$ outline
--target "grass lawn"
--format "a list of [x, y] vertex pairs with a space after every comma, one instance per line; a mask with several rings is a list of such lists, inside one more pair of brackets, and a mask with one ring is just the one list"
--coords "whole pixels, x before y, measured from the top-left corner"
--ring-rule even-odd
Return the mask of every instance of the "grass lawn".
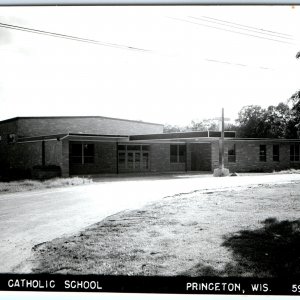
[[9, 193], [20, 192], [49, 188], [54, 188], [68, 186], [78, 185], [92, 183], [92, 179], [75, 177], [71, 178], [56, 178], [42, 181], [38, 180], [24, 180], [5, 182], [0, 182], [0, 193]]
[[300, 186], [299, 182], [278, 184], [258, 185], [223, 190], [196, 192], [168, 197], [137, 210], [121, 212], [87, 228], [78, 234], [53, 240], [34, 247], [31, 262], [33, 272], [85, 274], [144, 275], [174, 276], [178, 275], [197, 276], [251, 276], [266, 277], [300, 275]]

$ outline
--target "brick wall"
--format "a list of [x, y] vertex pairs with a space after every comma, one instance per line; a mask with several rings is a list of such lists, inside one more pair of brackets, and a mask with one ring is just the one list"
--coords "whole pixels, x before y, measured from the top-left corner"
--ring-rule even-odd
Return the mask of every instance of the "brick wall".
[[[52, 165], [61, 166], [62, 160], [62, 142], [56, 141], [45, 141], [45, 164], [48, 165]], [[40, 143], [42, 142], [37, 142]]]
[[68, 177], [70, 175], [69, 170], [69, 141], [67, 140], [63, 140], [62, 143], [62, 159], [60, 163], [62, 174], [63, 177]]
[[[42, 165], [42, 141], [37, 142], [23, 143], [5, 144], [0, 147], [0, 166], [6, 166], [12, 168], [31, 169], [33, 166]], [[46, 165], [54, 165], [61, 166], [62, 158], [62, 143], [55, 141], [45, 141], [45, 161]]]
[[[290, 162], [290, 142], [277, 140], [276, 142], [270, 141], [247, 141], [225, 141], [224, 146], [224, 166], [232, 172], [257, 172], [266, 171], [281, 170], [291, 168], [300, 168], [300, 162]], [[212, 169], [218, 168], [219, 162], [219, 150], [218, 141], [212, 143]], [[233, 144], [237, 145], [236, 146], [236, 163], [228, 162], [228, 147]], [[266, 145], [267, 155], [266, 163], [259, 160], [259, 149], [260, 145]], [[273, 161], [273, 144], [279, 145], [280, 158], [279, 162]]]
[[163, 125], [130, 121], [123, 120], [89, 117], [91, 118], [40, 118], [18, 119], [18, 136], [24, 137], [46, 135], [65, 133], [79, 133], [113, 135], [125, 135], [142, 134], [159, 133], [163, 133]]
[[1, 165], [11, 168], [18, 168], [27, 169], [31, 168], [35, 165], [40, 165], [42, 162], [42, 148], [41, 143], [16, 144], [3, 145], [1, 148]]
[[190, 145], [191, 165], [190, 170], [193, 171], [211, 171], [211, 144], [209, 143], [191, 143]]
[[186, 164], [184, 163], [170, 163], [170, 167], [169, 171], [174, 172], [180, 171], [182, 172], [186, 171]]
[[[151, 146], [150, 157], [150, 170], [153, 172], [170, 172], [183, 171], [183, 173], [186, 169], [186, 164], [184, 163], [171, 163], [170, 160], [170, 144], [164, 143], [162, 144], [152, 144]], [[189, 164], [190, 160], [190, 154], [189, 147], [187, 144], [187, 164]]]
[[170, 171], [170, 145], [168, 144], [152, 144], [150, 148], [150, 170], [153, 172], [164, 172]]

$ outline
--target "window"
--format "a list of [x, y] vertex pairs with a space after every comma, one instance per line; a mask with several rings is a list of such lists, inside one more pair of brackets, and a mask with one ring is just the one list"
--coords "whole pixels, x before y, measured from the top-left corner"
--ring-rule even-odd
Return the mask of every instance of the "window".
[[124, 152], [118, 152], [118, 163], [120, 168], [125, 168], [126, 160], [126, 153]]
[[277, 161], [278, 163], [279, 159], [279, 145], [273, 145], [273, 161]]
[[126, 145], [118, 145], [118, 150], [124, 150], [125, 152], [126, 148]]
[[141, 147], [141, 145], [127, 145], [127, 150], [130, 151], [130, 150], [135, 151], [140, 151]]
[[236, 146], [234, 143], [232, 146], [231, 144], [228, 148], [228, 162], [236, 162]]
[[290, 161], [299, 161], [299, 144], [291, 144], [290, 147]]
[[173, 163], [185, 163], [186, 161], [186, 145], [180, 144], [182, 145], [170, 145], [170, 162]]
[[142, 169], [148, 169], [149, 167], [149, 153], [147, 152], [143, 152], [142, 155]]
[[73, 143], [71, 144], [70, 145], [70, 159], [71, 163], [76, 164], [90, 164], [94, 163], [95, 150], [95, 146], [94, 144], [80, 143]]
[[175, 163], [179, 161], [177, 161], [178, 153], [178, 145], [170, 145], [170, 161], [171, 163]]
[[83, 144], [83, 158], [84, 164], [89, 163], [94, 163], [94, 144]]
[[266, 147], [266, 145], [260, 145], [259, 156], [259, 160], [263, 162], [266, 162], [267, 158]]

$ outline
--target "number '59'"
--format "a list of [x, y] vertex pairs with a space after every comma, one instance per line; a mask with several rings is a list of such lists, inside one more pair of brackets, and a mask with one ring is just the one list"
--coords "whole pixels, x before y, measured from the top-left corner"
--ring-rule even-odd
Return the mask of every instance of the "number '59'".
[[296, 292], [300, 293], [300, 285], [293, 284], [292, 287], [292, 292], [296, 293]]

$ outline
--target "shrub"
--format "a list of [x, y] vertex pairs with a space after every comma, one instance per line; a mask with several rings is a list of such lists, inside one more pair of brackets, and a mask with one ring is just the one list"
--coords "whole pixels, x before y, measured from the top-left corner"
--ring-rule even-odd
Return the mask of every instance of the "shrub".
[[57, 177], [61, 177], [61, 170], [60, 166], [54, 165], [44, 165], [46, 166], [37, 165], [32, 168], [32, 173], [31, 171], [32, 177], [32, 178], [41, 180], [53, 178]]

